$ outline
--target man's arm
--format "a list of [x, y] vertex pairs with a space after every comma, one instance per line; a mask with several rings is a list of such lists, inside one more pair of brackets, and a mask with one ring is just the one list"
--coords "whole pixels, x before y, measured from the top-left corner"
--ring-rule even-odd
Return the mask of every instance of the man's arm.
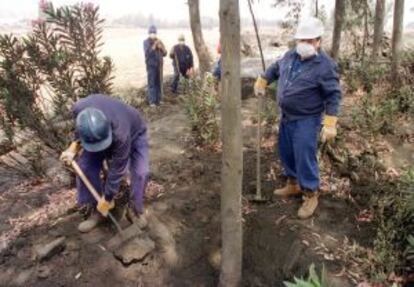
[[279, 61], [276, 61], [276, 62], [269, 66], [266, 70], [262, 75], [261, 77], [267, 81], [267, 85], [269, 85], [273, 82], [278, 80], [280, 75], [279, 66]]
[[339, 112], [339, 108], [341, 99], [341, 91], [338, 72], [337, 71], [337, 66], [334, 62], [329, 67], [321, 76], [320, 81], [321, 93], [325, 103], [325, 111], [326, 115], [333, 116], [337, 116]]
[[339, 107], [341, 99], [341, 92], [339, 78], [337, 71], [337, 65], [332, 62], [328, 66], [325, 70], [320, 79], [320, 83], [321, 95], [324, 101], [325, 105], [325, 116], [323, 122], [323, 127], [321, 133], [321, 141], [324, 142], [332, 140], [336, 137], [337, 133], [337, 116], [339, 112]]
[[128, 164], [130, 154], [131, 146], [131, 142], [129, 138], [121, 143], [115, 143], [113, 149], [112, 160], [106, 181], [104, 191], [105, 199], [110, 202], [119, 190], [120, 184], [122, 179], [126, 172]]

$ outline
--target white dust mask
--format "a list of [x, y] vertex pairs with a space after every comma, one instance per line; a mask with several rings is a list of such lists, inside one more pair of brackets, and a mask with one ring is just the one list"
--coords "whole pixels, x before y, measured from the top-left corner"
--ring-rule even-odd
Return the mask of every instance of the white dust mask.
[[149, 38], [154, 39], [156, 39], [156, 34], [154, 33], [150, 33], [149, 36]]
[[311, 44], [305, 42], [301, 42], [297, 44], [296, 49], [297, 53], [304, 59], [310, 58], [310, 57], [314, 56], [317, 52], [314, 46]]

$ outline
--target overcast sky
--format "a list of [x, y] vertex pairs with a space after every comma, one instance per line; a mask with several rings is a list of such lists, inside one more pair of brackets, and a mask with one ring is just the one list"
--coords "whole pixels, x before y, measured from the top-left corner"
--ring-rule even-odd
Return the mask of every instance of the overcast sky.
[[[187, 0], [91, 0], [82, 2], [91, 2], [100, 5], [102, 15], [108, 19], [112, 19], [127, 14], [135, 14], [140, 13], [149, 15], [152, 14], [155, 18], [169, 20], [175, 20], [188, 19], [188, 7], [186, 4]], [[11, 21], [24, 18], [33, 18], [37, 17], [38, 7], [38, 0], [0, 0], [0, 17], [3, 21]], [[283, 18], [285, 12], [275, 8], [270, 8], [270, 4], [274, 0], [262, 0], [256, 1], [255, 8], [258, 19], [278, 20]], [[201, 16], [218, 17], [219, 0], [200, 0], [201, 9]], [[414, 13], [409, 9], [414, 7], [414, 0], [405, 1], [406, 8], [405, 23], [414, 22]], [[247, 4], [245, 0], [240, 0], [241, 17], [249, 17]], [[65, 4], [73, 4], [83, 1], [77, 0], [52, 0], [55, 6], [59, 6]], [[319, 0], [320, 4], [325, 5], [328, 11], [332, 11], [335, 0]], [[308, 5], [314, 1], [307, 0]]]

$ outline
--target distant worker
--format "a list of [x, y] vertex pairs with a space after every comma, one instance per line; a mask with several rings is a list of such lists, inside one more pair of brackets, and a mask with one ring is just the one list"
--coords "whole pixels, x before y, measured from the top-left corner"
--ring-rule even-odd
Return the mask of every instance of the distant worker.
[[144, 42], [144, 49], [146, 65], [148, 85], [148, 102], [151, 107], [157, 106], [161, 104], [162, 96], [163, 67], [163, 59], [167, 54], [165, 47], [161, 40], [157, 38], [157, 28], [153, 25], [151, 25], [148, 30], [149, 36]]
[[[108, 96], [95, 94], [80, 100], [73, 106], [72, 110], [75, 121], [75, 141], [61, 154], [61, 160], [69, 164], [73, 161], [79, 152], [80, 156], [76, 160], [78, 164], [97, 191], [102, 195], [101, 199], [97, 202], [81, 179], [77, 176], [76, 181], [79, 205], [91, 205], [95, 210], [87, 220], [79, 224], [78, 228], [80, 232], [88, 232], [95, 228], [107, 216], [109, 211], [115, 207], [114, 198], [120, 187], [121, 181], [129, 169], [131, 187], [130, 198], [132, 207], [139, 220], [143, 212], [143, 200], [149, 173], [149, 165], [147, 129], [146, 124], [136, 109]], [[104, 160], [108, 160], [110, 163], [106, 181], [102, 182], [100, 176]]]
[[318, 193], [320, 184], [319, 169], [317, 158], [318, 140], [321, 131], [321, 142], [332, 140], [336, 137], [337, 131], [336, 125], [341, 97], [341, 92], [336, 63], [321, 49], [321, 40], [324, 30], [322, 22], [314, 17], [304, 20], [299, 23], [295, 36], [297, 47], [289, 51], [279, 60], [270, 66], [263, 75], [259, 76], [255, 85], [255, 95], [264, 95], [266, 87], [274, 81], [278, 81], [277, 98], [281, 113], [278, 144], [279, 152], [284, 172], [287, 177], [287, 183], [285, 187], [275, 190], [274, 194], [280, 196], [291, 196], [303, 194], [304, 201], [298, 212], [298, 216], [303, 219], [312, 216], [318, 204]]
[[181, 74], [184, 78], [189, 78], [193, 73], [193, 68], [194, 64], [193, 59], [193, 55], [191, 50], [185, 43], [185, 38], [182, 33], [178, 38], [179, 43], [172, 48], [169, 56], [172, 60], [174, 71], [174, 75], [173, 80], [171, 85], [171, 89], [172, 93], [176, 94], [177, 92], [179, 82]]
[[217, 48], [218, 59], [216, 61], [213, 66], [213, 70], [212, 73], [214, 77], [217, 81], [220, 81], [221, 79], [221, 44], [219, 41]]

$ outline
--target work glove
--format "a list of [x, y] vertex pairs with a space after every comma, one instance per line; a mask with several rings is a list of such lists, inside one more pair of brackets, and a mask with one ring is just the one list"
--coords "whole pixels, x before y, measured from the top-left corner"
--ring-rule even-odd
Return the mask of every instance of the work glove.
[[266, 92], [267, 82], [268, 81], [260, 76], [259, 76], [256, 81], [254, 87], [254, 92], [256, 96], [264, 96]]
[[69, 148], [62, 152], [61, 157], [60, 155], [60, 160], [69, 165], [74, 159], [76, 155], [79, 151], [80, 149], [80, 145], [78, 141], [75, 141], [70, 144]]
[[104, 198], [106, 197], [101, 197], [99, 201], [98, 200], [97, 209], [104, 217], [107, 217], [110, 210], [114, 208], [115, 207], [115, 203], [114, 200], [108, 201]]
[[323, 123], [323, 127], [321, 133], [321, 141], [324, 142], [330, 141], [334, 139], [335, 138], [337, 134], [337, 130], [336, 125], [338, 118], [335, 116], [333, 116], [325, 115]]

